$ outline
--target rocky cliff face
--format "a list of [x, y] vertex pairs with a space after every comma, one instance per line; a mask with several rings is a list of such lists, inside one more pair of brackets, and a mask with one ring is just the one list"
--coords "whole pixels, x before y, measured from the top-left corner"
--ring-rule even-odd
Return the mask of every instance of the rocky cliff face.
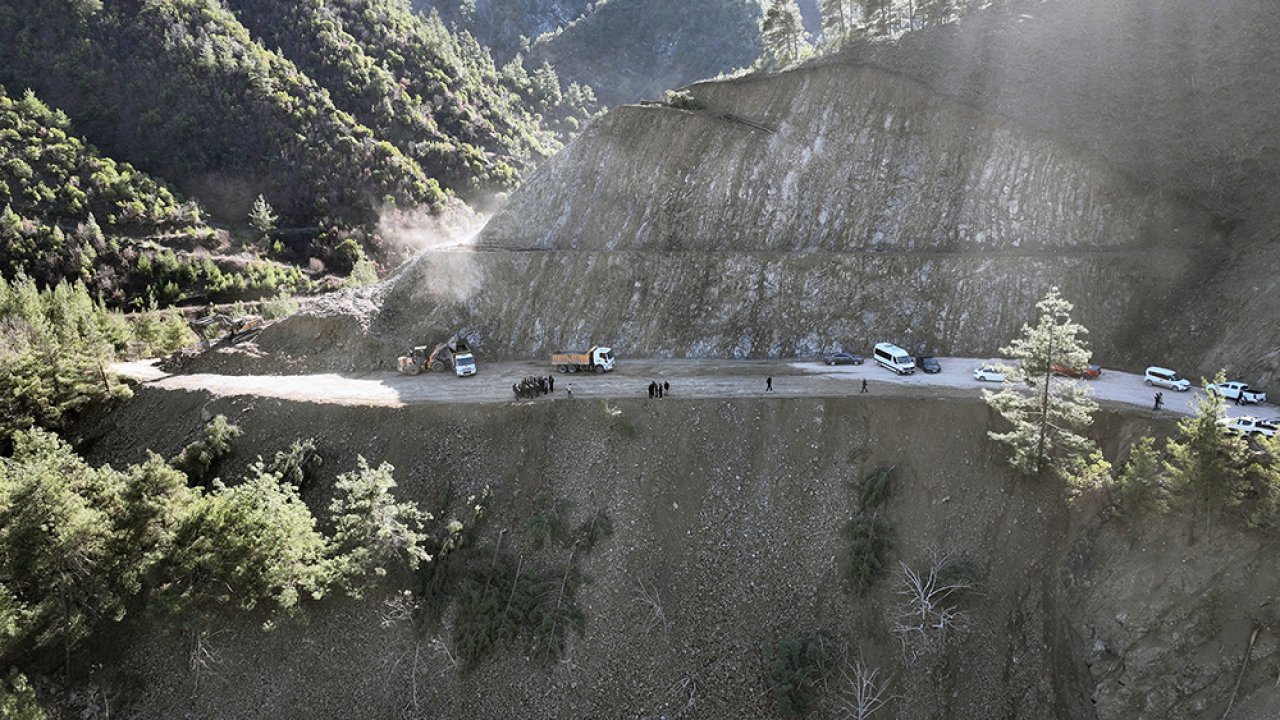
[[487, 355], [537, 355], [563, 345], [609, 342], [623, 354], [748, 357], [806, 355], [835, 348], [862, 350], [886, 339], [922, 352], [991, 355], [1029, 319], [1033, 302], [1055, 284], [1074, 302], [1103, 364], [1139, 366], [1167, 348], [1160, 309], [1176, 307], [1201, 266], [1216, 262], [1223, 248], [1222, 233], [1209, 213], [1111, 169], [1101, 158], [1065, 149], [1050, 137], [943, 98], [908, 78], [865, 67], [834, 65], [792, 71], [779, 76], [702, 84], [691, 89], [703, 109], [688, 111], [652, 105], [616, 109], [537, 173], [483, 230], [472, 252], [428, 253], [392, 280], [373, 328], [381, 337], [408, 339], [464, 328]]

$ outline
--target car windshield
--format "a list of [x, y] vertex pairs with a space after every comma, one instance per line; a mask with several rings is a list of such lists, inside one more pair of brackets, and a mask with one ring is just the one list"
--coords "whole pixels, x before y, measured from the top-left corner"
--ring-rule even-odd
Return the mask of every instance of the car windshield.
[[458, 364], [462, 366], [472, 366], [476, 363], [473, 357], [459, 357], [458, 360]]

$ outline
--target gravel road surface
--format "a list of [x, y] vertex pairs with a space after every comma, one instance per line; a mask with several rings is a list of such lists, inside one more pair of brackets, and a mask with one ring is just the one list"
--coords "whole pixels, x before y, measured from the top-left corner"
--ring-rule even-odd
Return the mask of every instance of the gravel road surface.
[[[219, 396], [248, 395], [307, 402], [392, 407], [421, 402], [473, 403], [513, 402], [512, 384], [529, 375], [554, 374], [556, 392], [528, 403], [567, 399], [566, 390], [571, 387], [575, 400], [645, 398], [650, 380], [671, 382], [670, 399], [765, 396], [765, 377], [773, 377], [774, 397], [823, 397], [859, 394], [862, 380], [867, 378], [869, 394], [920, 397], [974, 397], [983, 389], [996, 389], [998, 384], [974, 381], [971, 371], [983, 361], [971, 358], [939, 358], [942, 373], [900, 376], [873, 364], [829, 367], [817, 361], [802, 362], [666, 359], [620, 360], [616, 371], [600, 375], [588, 373], [560, 374], [540, 362], [481, 363], [478, 375], [462, 379], [449, 374], [426, 374], [414, 377], [390, 372], [280, 376], [256, 375], [168, 374], [155, 367], [155, 360], [115, 364], [112, 370], [121, 375], [162, 389], [207, 391]], [[1141, 375], [1105, 370], [1099, 379], [1086, 381], [1100, 403], [1151, 408], [1156, 388], [1145, 386]], [[1182, 393], [1165, 389], [1165, 413], [1190, 414], [1200, 389]], [[1271, 404], [1239, 407], [1228, 405], [1229, 415], [1280, 416], [1280, 409]]]

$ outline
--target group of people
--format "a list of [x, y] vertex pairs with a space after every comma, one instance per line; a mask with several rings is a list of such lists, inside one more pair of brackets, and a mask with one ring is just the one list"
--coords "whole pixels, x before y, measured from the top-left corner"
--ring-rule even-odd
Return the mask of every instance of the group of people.
[[670, 385], [668, 381], [664, 381], [661, 383], [657, 383], [656, 381], [652, 381], [648, 387], [648, 396], [650, 399], [661, 398], [670, 391]]
[[513, 393], [517, 399], [531, 399], [546, 394], [554, 392], [554, 376], [528, 376], [512, 386]]

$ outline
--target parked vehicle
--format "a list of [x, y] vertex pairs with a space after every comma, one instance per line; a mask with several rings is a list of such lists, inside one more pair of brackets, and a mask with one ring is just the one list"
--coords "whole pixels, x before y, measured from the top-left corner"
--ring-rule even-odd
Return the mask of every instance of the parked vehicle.
[[1252, 390], [1248, 384], [1241, 381], [1229, 381], [1218, 384], [1209, 384], [1206, 389], [1210, 393], [1217, 394], [1229, 400], [1235, 400], [1238, 404], [1263, 403], [1267, 400], [1264, 392]]
[[1251, 417], [1239, 417], [1237, 418], [1223, 418], [1220, 422], [1227, 431], [1239, 434], [1263, 436], [1269, 438], [1275, 437], [1278, 429], [1278, 424], [1272, 419], [1262, 419]]
[[1099, 364], [1091, 364], [1083, 368], [1071, 368], [1058, 364], [1052, 366], [1052, 371], [1054, 375], [1073, 378], [1096, 379], [1100, 376], [1102, 370]]
[[973, 375], [974, 379], [980, 382], [1004, 382], [1005, 379], [1003, 374], [993, 366], [985, 365], [974, 370]]
[[862, 365], [865, 359], [860, 355], [843, 352], [835, 352], [826, 355], [823, 360], [825, 364], [829, 366], [840, 365]]
[[1146, 368], [1144, 379], [1145, 384], [1149, 386], [1159, 386], [1182, 392], [1188, 391], [1191, 386], [1191, 382], [1181, 377], [1173, 370], [1156, 366]]
[[936, 374], [941, 372], [941, 366], [935, 357], [929, 356], [919, 356], [914, 359], [918, 368], [927, 374]]
[[882, 342], [875, 345], [873, 356], [876, 363], [898, 374], [913, 374], [916, 368], [915, 362], [909, 353], [896, 345]]
[[423, 345], [412, 348], [409, 354], [398, 358], [398, 369], [402, 374], [417, 375], [426, 370], [432, 372], [441, 372], [451, 368], [459, 378], [477, 374], [476, 361], [465, 340], [455, 337], [434, 347]]
[[594, 346], [584, 351], [561, 351], [553, 353], [551, 357], [551, 363], [560, 373], [575, 373], [581, 371], [593, 371], [599, 374], [612, 370], [615, 366], [615, 358], [610, 347]]
[[1237, 432], [1246, 434], [1250, 436], [1276, 437], [1276, 424], [1269, 420], [1264, 420], [1261, 418], [1237, 418], [1227, 427]]

